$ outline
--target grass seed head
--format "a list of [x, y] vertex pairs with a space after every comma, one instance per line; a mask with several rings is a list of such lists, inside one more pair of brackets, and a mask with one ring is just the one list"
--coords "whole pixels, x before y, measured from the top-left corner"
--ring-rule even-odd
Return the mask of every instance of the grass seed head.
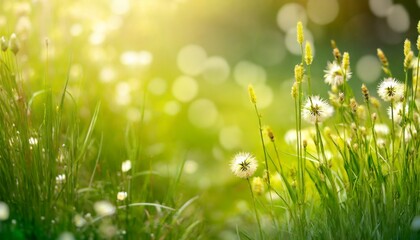
[[255, 104], [257, 103], [257, 99], [254, 88], [251, 84], [249, 85], [248, 86], [248, 90], [249, 96], [251, 103]]
[[309, 42], [307, 41], [306, 40], [305, 51], [305, 61], [307, 65], [311, 65], [313, 60], [313, 58], [311, 46]]
[[389, 63], [387, 58], [383, 52], [379, 47], [377, 50], [377, 55], [383, 67], [387, 68], [389, 67]]
[[404, 44], [404, 56], [406, 57], [409, 53], [411, 50], [411, 42], [407, 39], [405, 39]]
[[297, 83], [301, 83], [303, 79], [304, 70], [302, 64], [298, 64], [296, 65], [295, 66], [294, 71], [295, 79]]
[[301, 21], [300, 20], [297, 24], [297, 42], [301, 45], [303, 44], [304, 38], [303, 25]]
[[404, 61], [404, 68], [405, 70], [409, 69], [412, 65], [413, 53], [412, 51], [408, 51], [410, 52], [405, 56]]
[[350, 59], [349, 53], [348, 52], [344, 52], [343, 57], [342, 66], [342, 68], [345, 72], [349, 71]]
[[361, 90], [364, 98], [365, 102], [369, 102], [369, 92], [365, 84], [362, 84]]
[[295, 83], [293, 84], [291, 90], [291, 94], [294, 99], [296, 99], [298, 95], [298, 89], [299, 87], [297, 82], [293, 82]]

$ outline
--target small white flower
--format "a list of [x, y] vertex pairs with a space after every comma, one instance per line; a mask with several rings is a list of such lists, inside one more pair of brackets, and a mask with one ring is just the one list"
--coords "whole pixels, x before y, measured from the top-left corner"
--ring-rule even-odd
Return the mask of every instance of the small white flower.
[[128, 172], [131, 168], [132, 167], [131, 162], [130, 160], [127, 160], [123, 162], [122, 165], [122, 172]]
[[117, 195], [117, 200], [122, 201], [124, 201], [127, 197], [127, 192], [123, 192], [125, 191], [121, 192], [118, 192]]
[[61, 174], [56, 177], [56, 182], [57, 184], [61, 184], [61, 183], [65, 182], [66, 176], [65, 174]]
[[378, 95], [385, 101], [399, 101], [404, 95], [404, 85], [393, 78], [385, 78], [381, 83], [378, 88]]
[[[403, 103], [396, 103], [393, 108], [389, 107], [388, 109], [388, 113], [389, 119], [392, 119], [393, 117], [394, 122], [399, 123], [402, 121], [403, 117]], [[407, 114], [409, 109], [408, 110], [408, 106], [406, 104], [405, 110], [405, 114]]]
[[[344, 72], [341, 67], [340, 65], [335, 62], [331, 63], [329, 62], [327, 66], [327, 70], [324, 70], [325, 73], [324, 78], [325, 83], [329, 84], [331, 86], [339, 86], [343, 84], [344, 82]], [[348, 81], [351, 77], [352, 74], [350, 70], [348, 70], [345, 74], [346, 81]]]
[[302, 118], [307, 121], [307, 122], [312, 123], [322, 122], [333, 115], [334, 110], [326, 101], [322, 99], [318, 96], [310, 96], [306, 101], [305, 105], [303, 106], [302, 113]]
[[106, 216], [114, 214], [116, 210], [115, 206], [113, 205], [109, 202], [105, 200], [100, 200], [102, 201], [95, 202], [94, 205], [94, 209], [96, 213], [100, 216]]
[[29, 144], [32, 145], [37, 145], [38, 143], [38, 139], [33, 137], [29, 138]]
[[9, 217], [9, 209], [8, 205], [4, 202], [1, 202], [0, 200], [0, 221], [4, 221], [8, 219]]
[[249, 153], [243, 152], [236, 154], [232, 160], [230, 166], [232, 171], [235, 176], [242, 178], [248, 178], [253, 175], [256, 170], [258, 165], [257, 161], [254, 156]]

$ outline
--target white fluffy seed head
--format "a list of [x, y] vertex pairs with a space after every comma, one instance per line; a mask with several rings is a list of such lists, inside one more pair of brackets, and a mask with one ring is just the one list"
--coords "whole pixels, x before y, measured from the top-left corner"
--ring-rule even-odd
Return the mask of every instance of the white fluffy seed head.
[[248, 178], [252, 176], [255, 172], [257, 168], [258, 164], [257, 161], [253, 155], [249, 153], [243, 152], [241, 152], [236, 154], [232, 160], [230, 165], [232, 173], [238, 177], [243, 178]]

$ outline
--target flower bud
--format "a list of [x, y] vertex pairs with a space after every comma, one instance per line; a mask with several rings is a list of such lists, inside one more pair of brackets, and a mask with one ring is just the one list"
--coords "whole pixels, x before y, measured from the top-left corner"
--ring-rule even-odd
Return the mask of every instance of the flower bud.
[[15, 33], [13, 33], [10, 38], [9, 41], [9, 47], [12, 52], [16, 55], [19, 50], [19, 46], [17, 38]]

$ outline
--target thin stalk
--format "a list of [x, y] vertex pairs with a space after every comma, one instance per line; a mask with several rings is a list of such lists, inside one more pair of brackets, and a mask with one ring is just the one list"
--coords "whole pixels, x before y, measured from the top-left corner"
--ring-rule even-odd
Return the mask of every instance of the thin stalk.
[[265, 167], [267, 172], [267, 181], [269, 185], [270, 183], [270, 176], [268, 167], [267, 154], [267, 153], [264, 140], [262, 130], [263, 132], [262, 125], [261, 116], [259, 112], [256, 104], [254, 104], [255, 111], [257, 115], [258, 119], [259, 129], [259, 133], [262, 145], [264, 156]]
[[247, 178], [248, 185], [250, 190], [253, 202], [254, 209], [256, 218], [258, 224], [260, 239], [262, 240], [263, 238], [263, 234], [261, 225], [260, 220], [257, 209], [256, 204], [255, 196], [254, 195], [251, 184], [249, 178]]

